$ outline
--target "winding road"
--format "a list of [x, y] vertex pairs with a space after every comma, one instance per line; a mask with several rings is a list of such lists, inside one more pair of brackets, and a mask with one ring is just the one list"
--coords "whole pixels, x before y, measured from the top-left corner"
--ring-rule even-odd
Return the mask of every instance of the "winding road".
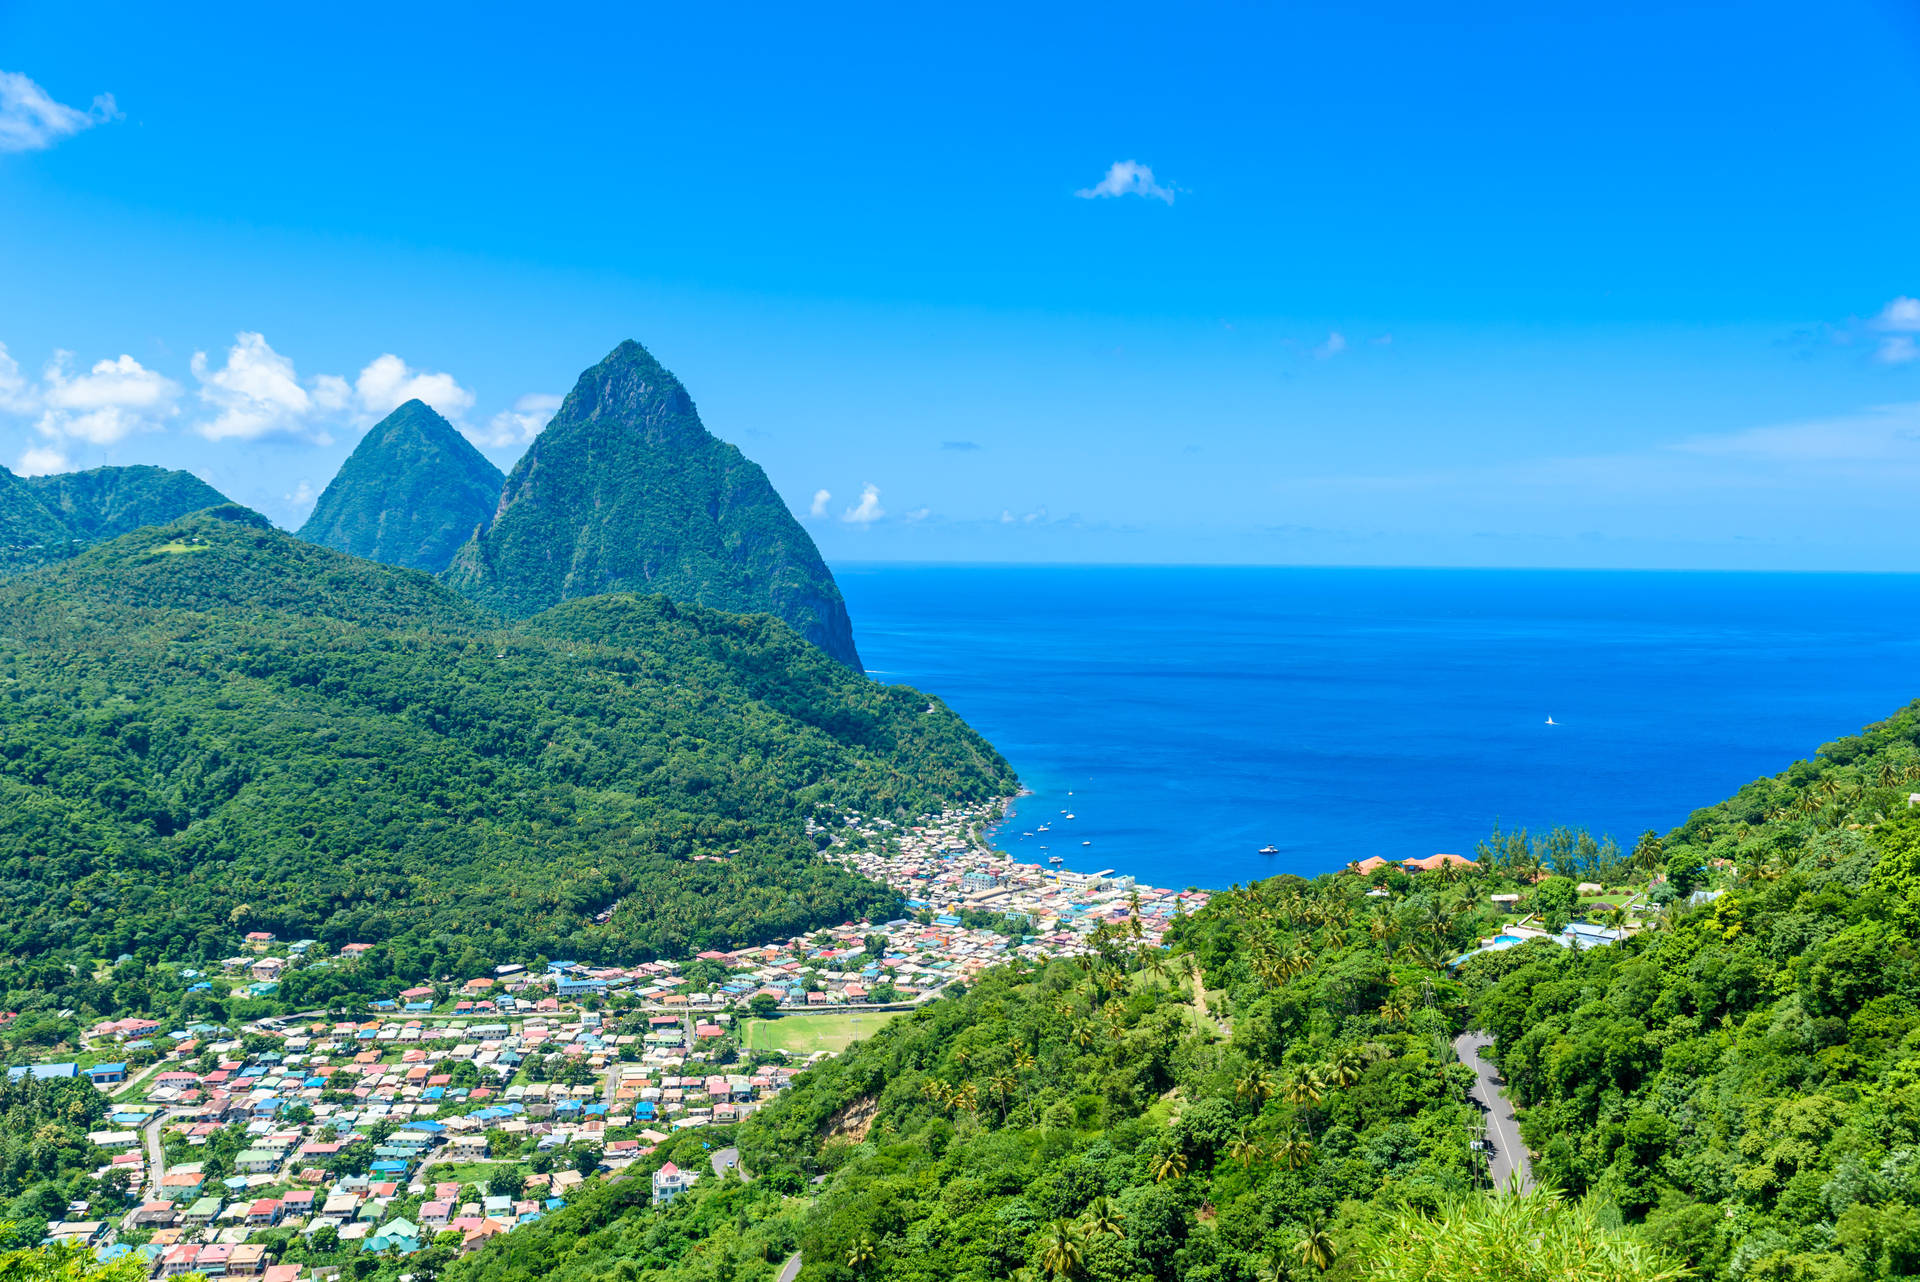
[[1505, 1188], [1510, 1178], [1517, 1176], [1521, 1190], [1530, 1190], [1534, 1185], [1529, 1156], [1522, 1140], [1514, 1109], [1504, 1091], [1504, 1082], [1495, 1066], [1482, 1055], [1483, 1050], [1492, 1044], [1492, 1036], [1476, 1030], [1464, 1033], [1454, 1039], [1453, 1046], [1461, 1061], [1473, 1069], [1476, 1080], [1470, 1096], [1487, 1112], [1487, 1137], [1489, 1144], [1489, 1173], [1495, 1188]]

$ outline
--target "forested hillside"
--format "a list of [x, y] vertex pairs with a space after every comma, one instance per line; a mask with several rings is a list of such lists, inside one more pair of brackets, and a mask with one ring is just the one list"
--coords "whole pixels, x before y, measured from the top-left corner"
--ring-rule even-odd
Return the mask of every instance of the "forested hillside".
[[[647, 1209], [641, 1180], [616, 1182], [478, 1254], [455, 1272], [462, 1282], [584, 1282], [595, 1277], [766, 1280], [797, 1249], [807, 1282], [881, 1278], [921, 1282], [1052, 1277], [1107, 1281], [1454, 1277], [1419, 1264], [1481, 1242], [1480, 1265], [1513, 1253], [1513, 1236], [1487, 1243], [1483, 1167], [1471, 1147], [1482, 1116], [1465, 1096], [1473, 1074], [1454, 1057], [1450, 1037], [1471, 1018], [1467, 990], [1422, 959], [1457, 947], [1483, 919], [1486, 882], [1431, 874], [1401, 881], [1390, 903], [1359, 877], [1282, 878], [1224, 895], [1175, 928], [1171, 952], [1139, 947], [1125, 928], [1102, 927], [1086, 962], [999, 968], [963, 995], [895, 1021], [839, 1059], [808, 1071], [788, 1096], [731, 1132], [681, 1135], [652, 1158], [702, 1168], [705, 1145], [738, 1144], [753, 1184], [709, 1179], [664, 1211]], [[1587, 1276], [1628, 1280], [1669, 1276], [1678, 1262], [1583, 1209], [1529, 1199], [1528, 1271], [1497, 1276]], [[1205, 976], [1205, 1001], [1194, 994], [1193, 967]]]
[[78, 948], [99, 956], [224, 955], [238, 929], [382, 944], [402, 977], [536, 955], [628, 959], [777, 936], [896, 905], [894, 894], [817, 858], [804, 821], [846, 811], [907, 816], [1005, 794], [1014, 784], [1005, 762], [942, 705], [919, 692], [872, 683], [827, 658], [771, 618], [729, 616], [652, 597], [601, 597], [510, 626], [418, 573], [378, 565], [300, 541], [231, 506], [138, 531], [0, 587], [0, 953], [30, 955]]
[[1906, 806], [1906, 793], [1920, 787], [1920, 704], [1693, 816], [1667, 839], [1669, 867], [1704, 881], [1708, 857], [1735, 862], [1722, 894], [1623, 946], [1576, 955], [1530, 948], [1472, 964], [1489, 987], [1476, 1004], [1522, 1103], [1529, 1142], [1542, 1154], [1542, 1174], [1577, 1192], [1592, 1190], [1692, 1258], [1707, 1276], [1810, 1280], [1910, 1277], [1920, 1270], [1920, 821]]
[[457, 550], [491, 519], [505, 478], [467, 439], [430, 407], [416, 399], [403, 404], [368, 431], [323, 492], [298, 536], [313, 542], [381, 562], [436, 573], [445, 569]]
[[614, 592], [653, 593], [726, 611], [771, 614], [856, 671], [860, 664], [843, 598], [817, 548], [756, 463], [707, 431], [686, 388], [639, 344], [628, 340], [583, 374], [553, 419], [511, 470], [492, 523], [460, 549], [444, 577], [451, 586], [506, 616], [525, 616], [565, 600]]
[[72, 556], [88, 545], [146, 525], [166, 522], [194, 511], [227, 502], [225, 497], [191, 473], [144, 465], [94, 468], [88, 471], [22, 478], [0, 467], [0, 576], [18, 573]]
[[[458, 1266], [462, 1282], [549, 1278], [768, 1279], [797, 1250], [805, 1279], [1214, 1279], [1675, 1277], [1861, 1282], [1920, 1273], [1920, 821], [1904, 805], [1920, 766], [1920, 704], [1638, 844], [1630, 859], [1653, 879], [1651, 927], [1614, 946], [1575, 952], [1542, 940], [1449, 966], [1457, 950], [1501, 921], [1491, 893], [1508, 891], [1550, 917], [1562, 916], [1574, 886], [1549, 872], [1626, 872], [1630, 858], [1575, 833], [1495, 834], [1474, 869], [1276, 880], [1222, 895], [1173, 932], [1171, 953], [1139, 950], [1110, 928], [1085, 966], [1007, 967], [806, 1074], [788, 1097], [733, 1131], [676, 1137], [650, 1160], [699, 1166], [706, 1144], [738, 1143], [755, 1183], [708, 1180], [664, 1210], [648, 1208], [640, 1180], [613, 1183]], [[1481, 1127], [1449, 1039], [1476, 1024], [1494, 1033], [1541, 1179], [1567, 1198], [1490, 1196], [1471, 1146]], [[1195, 964], [1206, 978], [1204, 1007], [1187, 977]]]

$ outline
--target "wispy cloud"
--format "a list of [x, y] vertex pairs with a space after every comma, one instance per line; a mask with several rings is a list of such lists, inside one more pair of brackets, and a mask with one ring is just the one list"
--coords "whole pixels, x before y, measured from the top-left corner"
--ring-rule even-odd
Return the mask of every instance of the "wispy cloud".
[[1314, 355], [1319, 359], [1329, 359], [1346, 351], [1348, 346], [1348, 341], [1343, 334], [1338, 331], [1331, 331], [1321, 343], [1314, 348]]
[[477, 444], [489, 448], [500, 448], [529, 442], [539, 435], [563, 402], [563, 397], [555, 394], [528, 394], [518, 398], [510, 409], [495, 414], [484, 428], [465, 433]]
[[1873, 358], [1880, 364], [1903, 365], [1920, 358], [1920, 348], [1913, 335], [1920, 330], [1920, 299], [1902, 295], [1890, 300], [1870, 323], [1871, 328], [1883, 333], [1876, 345]]
[[828, 508], [832, 498], [831, 492], [824, 488], [816, 490], [812, 498], [809, 514], [814, 519], [825, 518], [828, 514]]
[[95, 96], [90, 109], [82, 110], [59, 103], [39, 85], [24, 74], [0, 71], [0, 152], [19, 153], [46, 149], [61, 140], [104, 122], [118, 118], [120, 114], [111, 93]]
[[842, 521], [850, 524], [869, 525], [883, 518], [886, 514], [880, 503], [880, 492], [877, 486], [870, 483], [863, 487], [861, 498], [856, 505], [847, 509], [842, 516]]
[[1175, 188], [1157, 182], [1152, 168], [1133, 160], [1115, 161], [1100, 181], [1093, 186], [1076, 191], [1075, 196], [1084, 199], [1113, 198], [1132, 195], [1157, 200], [1170, 204], [1175, 201]]

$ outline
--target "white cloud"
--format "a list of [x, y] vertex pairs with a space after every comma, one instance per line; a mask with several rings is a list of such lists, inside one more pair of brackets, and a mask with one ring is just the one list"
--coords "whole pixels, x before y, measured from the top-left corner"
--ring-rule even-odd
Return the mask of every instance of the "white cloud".
[[176, 414], [180, 386], [157, 372], [147, 369], [129, 355], [96, 363], [87, 374], [72, 376], [66, 368], [72, 353], [60, 352], [46, 368], [39, 401], [44, 411], [36, 429], [51, 440], [77, 439], [98, 445], [113, 444], [138, 431], [158, 430], [163, 420]]
[[198, 433], [210, 440], [239, 439], [250, 440], [276, 433], [297, 433], [303, 430], [317, 407], [313, 396], [298, 382], [292, 361], [272, 349], [261, 333], [239, 332], [222, 368], [210, 370], [205, 352], [194, 352], [190, 369], [200, 384], [199, 399], [219, 411], [214, 419], [197, 425]]
[[376, 417], [382, 417], [408, 400], [420, 399], [448, 419], [458, 421], [474, 404], [474, 394], [460, 386], [450, 374], [413, 370], [395, 354], [383, 354], [368, 364], [355, 381], [354, 394], [360, 409]]
[[484, 429], [465, 433], [476, 443], [484, 447], [497, 448], [526, 443], [535, 438], [551, 419], [564, 400], [561, 396], [553, 394], [527, 394], [517, 399], [512, 408], [495, 414]]
[[831, 492], [824, 488], [816, 490], [813, 496], [809, 515], [814, 518], [824, 518], [828, 512], [828, 506], [832, 498]]
[[311, 394], [315, 405], [320, 409], [331, 412], [344, 412], [352, 406], [353, 389], [346, 379], [336, 375], [322, 374], [312, 379]]
[[907, 513], [905, 519], [910, 523], [916, 523], [923, 522], [931, 516], [931, 509], [924, 506]]
[[84, 111], [57, 102], [39, 85], [23, 74], [0, 71], [0, 152], [25, 152], [45, 149], [62, 139], [119, 116], [112, 94], [102, 94], [95, 97], [90, 109]]
[[293, 491], [283, 495], [283, 500], [296, 510], [311, 507], [318, 496], [309, 481], [301, 479]]
[[1920, 346], [1916, 346], [1915, 338], [1908, 335], [1893, 335], [1882, 339], [1875, 353], [1874, 359], [1880, 363], [1898, 365], [1909, 363], [1920, 357]]
[[0, 411], [18, 414], [29, 414], [35, 406], [35, 399], [18, 364], [10, 355], [4, 343], [0, 343]]
[[1337, 331], [1331, 331], [1323, 342], [1314, 349], [1315, 356], [1321, 359], [1327, 359], [1340, 354], [1347, 349], [1348, 342], [1344, 335]]
[[19, 474], [28, 476], [49, 474], [68, 470], [70, 465], [67, 456], [57, 448], [46, 446], [33, 446], [26, 449], [20, 457], [15, 469]]
[[1160, 200], [1171, 205], [1175, 198], [1175, 189], [1158, 183], [1151, 168], [1132, 160], [1114, 162], [1100, 182], [1091, 187], [1076, 191], [1075, 196], [1084, 199], [1109, 198], [1133, 195]]
[[868, 525], [881, 519], [886, 514], [879, 502], [880, 492], [877, 486], [868, 483], [864, 487], [858, 504], [845, 510], [841, 519], [846, 523]]
[[1906, 296], [1897, 296], [1886, 304], [1874, 320], [1874, 325], [1881, 329], [1900, 331], [1920, 331], [1920, 299]]

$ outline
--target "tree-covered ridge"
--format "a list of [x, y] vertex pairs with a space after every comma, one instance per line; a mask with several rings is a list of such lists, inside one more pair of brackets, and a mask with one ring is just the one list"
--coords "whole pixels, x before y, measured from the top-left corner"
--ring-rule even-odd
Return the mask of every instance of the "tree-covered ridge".
[[572, 598], [616, 592], [654, 593], [735, 613], [770, 613], [849, 667], [860, 667], [843, 599], [816, 547], [756, 464], [706, 430], [685, 387], [639, 344], [628, 340], [583, 375], [560, 409], [508, 476], [492, 525], [460, 550], [444, 578], [457, 590], [506, 615], [520, 618]]
[[1090, 1282], [1251, 1282], [1289, 1278], [1413, 1278], [1422, 1259], [1447, 1258], [1444, 1242], [1519, 1224], [1539, 1234], [1539, 1249], [1503, 1252], [1587, 1272], [1484, 1274], [1489, 1277], [1583, 1276], [1620, 1281], [1674, 1276], [1680, 1261], [1632, 1234], [1592, 1236], [1604, 1208], [1532, 1204], [1517, 1221], [1475, 1199], [1484, 1168], [1472, 1149], [1482, 1115], [1465, 1097], [1473, 1075], [1451, 1051], [1451, 1037], [1471, 1020], [1467, 990], [1428, 962], [1484, 925], [1487, 881], [1438, 872], [1405, 879], [1389, 904], [1358, 877], [1282, 878], [1222, 895], [1173, 931], [1171, 952], [1139, 947], [1125, 927], [1098, 929], [1091, 957], [1032, 967], [1020, 962], [988, 972], [967, 992], [897, 1019], [838, 1059], [809, 1069], [785, 1097], [728, 1134], [687, 1132], [653, 1157], [704, 1170], [705, 1145], [737, 1144], [752, 1185], [708, 1178], [664, 1209], [648, 1209], [640, 1180], [615, 1182], [474, 1256], [455, 1270], [460, 1282], [579, 1282], [602, 1277], [763, 1282], [797, 1249], [805, 1282], [1081, 1279]]
[[98, 468], [88, 471], [22, 478], [0, 467], [0, 575], [17, 573], [62, 560], [94, 542], [118, 536], [140, 526], [170, 521], [190, 512], [227, 502], [224, 496], [190, 473], [142, 465]]
[[301, 538], [376, 561], [436, 573], [446, 569], [456, 551], [491, 520], [505, 476], [444, 418], [418, 399], [407, 401], [368, 431], [323, 492], [299, 534]]
[[1695, 815], [1667, 837], [1666, 863], [1676, 881], [1703, 881], [1708, 857], [1735, 861], [1718, 896], [1671, 910], [1665, 926], [1618, 947], [1575, 955], [1534, 947], [1472, 963], [1467, 973], [1487, 987], [1476, 1003], [1515, 1091], [1529, 1108], [1523, 1123], [1546, 1176], [1577, 1192], [1592, 1189], [1715, 1277], [1848, 1280], [1910, 1276], [1920, 1270], [1920, 900], [1920, 820], [1903, 804], [1920, 769], [1920, 708], [1913, 707]]
[[897, 905], [894, 894], [817, 857], [805, 820], [849, 810], [907, 816], [1005, 794], [1013, 784], [1006, 763], [937, 700], [852, 674], [769, 618], [739, 618], [652, 597], [582, 601], [519, 625], [505, 625], [419, 573], [385, 567], [300, 541], [231, 506], [139, 531], [0, 589], [0, 951], [27, 955], [80, 947], [95, 955], [190, 956], [228, 953], [236, 927], [338, 943], [385, 941], [402, 977], [537, 955], [624, 960], [780, 936]]

